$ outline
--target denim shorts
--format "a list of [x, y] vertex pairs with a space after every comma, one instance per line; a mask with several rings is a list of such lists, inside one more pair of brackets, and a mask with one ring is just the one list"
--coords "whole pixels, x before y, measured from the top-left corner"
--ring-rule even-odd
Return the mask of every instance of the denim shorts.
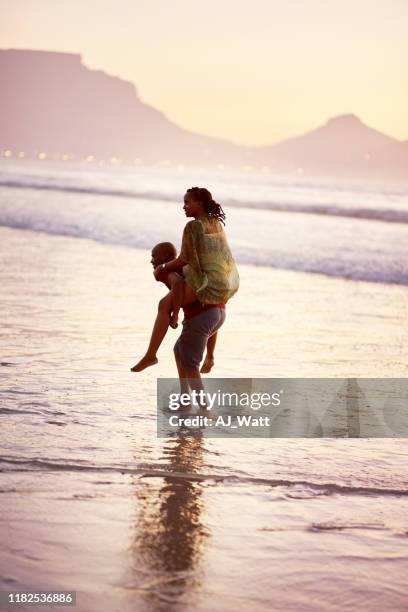
[[183, 327], [181, 334], [174, 346], [174, 352], [179, 356], [182, 366], [189, 369], [198, 368], [203, 358], [205, 348], [209, 337], [213, 335], [224, 323], [226, 316], [225, 308], [215, 307], [207, 310], [188, 319], [184, 319], [182, 323]]

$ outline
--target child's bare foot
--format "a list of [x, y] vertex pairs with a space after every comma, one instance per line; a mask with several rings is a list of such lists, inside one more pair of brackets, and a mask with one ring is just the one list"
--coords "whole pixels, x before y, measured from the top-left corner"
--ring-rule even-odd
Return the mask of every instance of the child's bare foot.
[[150, 366], [154, 365], [158, 363], [158, 361], [157, 357], [153, 356], [145, 355], [136, 365], [131, 368], [132, 373], [133, 372], [139, 372]]
[[178, 312], [173, 312], [170, 319], [170, 323], [169, 323], [172, 328], [175, 329], [178, 327]]
[[214, 365], [214, 360], [212, 357], [206, 356], [202, 366], [200, 370], [201, 373], [209, 373]]

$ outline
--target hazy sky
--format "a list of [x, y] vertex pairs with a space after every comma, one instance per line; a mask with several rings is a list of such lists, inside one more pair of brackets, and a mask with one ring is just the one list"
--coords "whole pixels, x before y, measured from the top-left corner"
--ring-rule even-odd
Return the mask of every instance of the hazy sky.
[[242, 144], [268, 144], [309, 130], [323, 123], [331, 116], [353, 112], [369, 125], [400, 139], [408, 139], [408, 0], [0, 0], [0, 48], [27, 48], [81, 53], [85, 65], [122, 77], [135, 83], [141, 100], [153, 105], [183, 127], [213, 136], [224, 137]]

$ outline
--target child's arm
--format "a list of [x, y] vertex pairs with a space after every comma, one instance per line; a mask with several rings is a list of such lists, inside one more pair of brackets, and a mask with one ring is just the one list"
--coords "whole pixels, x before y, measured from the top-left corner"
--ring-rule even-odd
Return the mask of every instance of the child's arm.
[[175, 272], [170, 272], [170, 273], [165, 270], [163, 272], [160, 270], [159, 274], [155, 274], [156, 281], [161, 282], [166, 285], [168, 289], [172, 290], [174, 285], [177, 281], [178, 278], [182, 278], [182, 276]]
[[183, 282], [183, 276], [176, 272], [170, 272], [167, 276], [169, 284], [169, 289], [173, 289], [181, 282]]
[[179, 274], [175, 272], [170, 272], [168, 275], [169, 282], [171, 287], [172, 303], [172, 313], [170, 322], [170, 326], [174, 328], [178, 327], [178, 313], [184, 302], [184, 297], [185, 285], [184, 278]]

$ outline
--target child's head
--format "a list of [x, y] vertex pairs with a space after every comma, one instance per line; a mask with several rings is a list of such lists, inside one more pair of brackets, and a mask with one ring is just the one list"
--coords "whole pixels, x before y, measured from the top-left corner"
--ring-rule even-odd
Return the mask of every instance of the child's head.
[[177, 251], [175, 247], [172, 243], [168, 242], [163, 242], [154, 246], [151, 253], [151, 262], [154, 268], [158, 266], [171, 260], [177, 257]]

